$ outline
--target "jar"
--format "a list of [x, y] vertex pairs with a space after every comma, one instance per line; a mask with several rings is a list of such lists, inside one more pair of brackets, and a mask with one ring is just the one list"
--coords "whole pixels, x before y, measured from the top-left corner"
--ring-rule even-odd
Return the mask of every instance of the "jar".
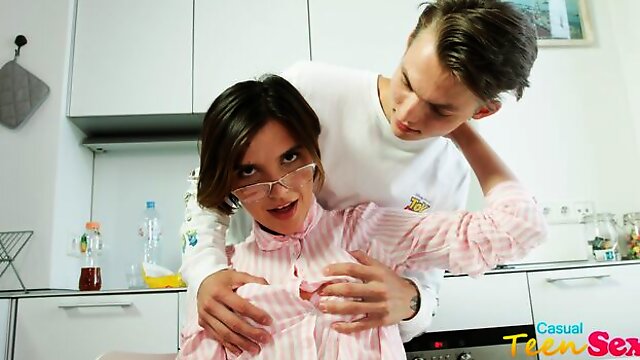
[[101, 268], [97, 266], [84, 266], [81, 268], [81, 272], [79, 280], [79, 291], [96, 291], [101, 289], [102, 280], [101, 277]]
[[640, 258], [640, 212], [636, 212], [634, 213], [628, 213], [623, 215], [623, 225], [625, 229], [625, 241], [626, 243], [625, 250], [622, 254], [624, 259], [635, 260]]
[[80, 291], [96, 291], [101, 289], [102, 282], [101, 275], [101, 269], [99, 264], [98, 257], [101, 254], [103, 246], [100, 231], [100, 224], [97, 222], [87, 222], [85, 226], [86, 230], [81, 239], [81, 244], [82, 264], [78, 282]]
[[595, 261], [616, 261], [621, 259], [620, 254], [619, 244], [623, 242], [624, 235], [624, 231], [617, 223], [613, 214], [609, 213], [599, 213], [588, 215], [583, 218], [583, 222], [585, 227], [585, 231], [586, 239], [590, 249], [590, 253]]

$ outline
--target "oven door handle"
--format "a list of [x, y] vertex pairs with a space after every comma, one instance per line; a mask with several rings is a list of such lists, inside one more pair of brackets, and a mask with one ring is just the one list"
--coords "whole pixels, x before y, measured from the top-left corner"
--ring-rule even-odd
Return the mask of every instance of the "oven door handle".
[[599, 275], [584, 276], [568, 277], [546, 278], [546, 282], [550, 283], [554, 283], [560, 281], [582, 280], [589, 279], [593, 279], [600, 280], [602, 279], [611, 277], [611, 275], [607, 274], [603, 274]]

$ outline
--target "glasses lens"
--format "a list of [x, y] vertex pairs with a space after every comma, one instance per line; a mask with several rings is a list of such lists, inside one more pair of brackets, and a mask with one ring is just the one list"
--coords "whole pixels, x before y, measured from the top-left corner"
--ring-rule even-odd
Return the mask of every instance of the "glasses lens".
[[248, 203], [253, 202], [259, 200], [268, 195], [269, 189], [269, 184], [255, 184], [244, 187], [240, 188], [232, 192], [240, 201]]
[[309, 164], [298, 169], [288, 174], [282, 178], [281, 182], [287, 187], [291, 188], [295, 188], [300, 187], [310, 182], [313, 178], [315, 168], [314, 164]]

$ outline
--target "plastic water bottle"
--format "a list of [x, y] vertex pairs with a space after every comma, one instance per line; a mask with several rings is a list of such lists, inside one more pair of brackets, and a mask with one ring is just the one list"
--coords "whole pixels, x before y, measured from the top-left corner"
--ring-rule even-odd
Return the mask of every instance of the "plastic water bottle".
[[143, 219], [138, 230], [138, 234], [142, 240], [144, 249], [143, 262], [151, 264], [158, 264], [160, 252], [159, 252], [161, 233], [159, 215], [155, 207], [155, 201], [146, 201], [146, 209], [143, 215]]

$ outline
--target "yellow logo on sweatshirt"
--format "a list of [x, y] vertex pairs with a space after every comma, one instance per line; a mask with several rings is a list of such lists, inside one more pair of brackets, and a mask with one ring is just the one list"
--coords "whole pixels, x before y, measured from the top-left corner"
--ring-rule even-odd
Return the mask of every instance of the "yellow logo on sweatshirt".
[[421, 213], [427, 210], [431, 207], [430, 203], [425, 199], [418, 195], [415, 195], [410, 198], [410, 203], [404, 209], [409, 210], [417, 213]]

